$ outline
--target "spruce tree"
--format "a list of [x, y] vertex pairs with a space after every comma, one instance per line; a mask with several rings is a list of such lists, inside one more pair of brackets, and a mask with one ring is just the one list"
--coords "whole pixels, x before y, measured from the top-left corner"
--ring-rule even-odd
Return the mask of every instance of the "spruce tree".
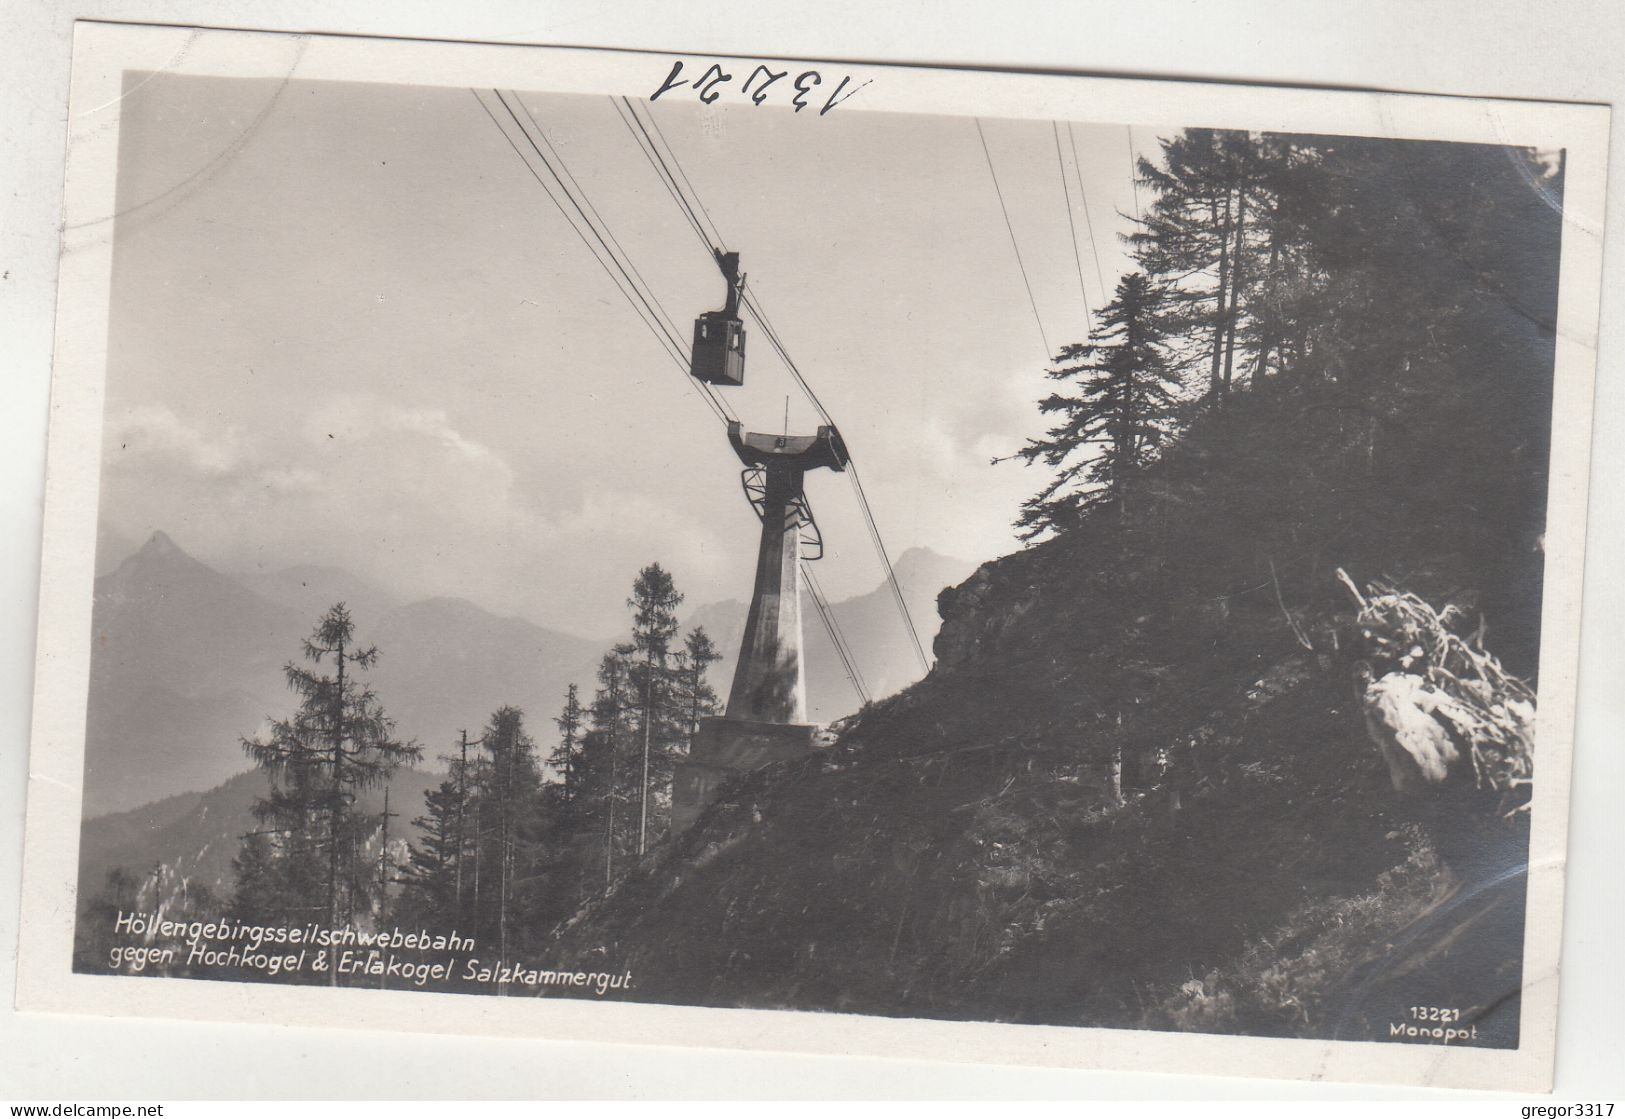
[[540, 780], [534, 752], [534, 742], [525, 730], [522, 711], [506, 705], [493, 714], [481, 738], [486, 754], [478, 783], [481, 860], [488, 876], [484, 896], [484, 930], [495, 939], [502, 959], [506, 959], [512, 947], [516, 916], [528, 907], [521, 897], [519, 882], [530, 877], [535, 847]]
[[560, 714], [554, 719], [560, 736], [557, 744], [549, 756], [548, 763], [561, 777], [563, 805], [568, 809], [578, 791], [581, 743], [581, 739], [585, 726], [585, 712], [580, 702], [578, 684], [570, 683], [567, 688], [566, 698]]
[[1142, 157], [1137, 164], [1138, 179], [1155, 193], [1138, 230], [1129, 237], [1140, 269], [1156, 281], [1166, 297], [1161, 309], [1167, 332], [1178, 340], [1169, 357], [1177, 371], [1206, 371], [1208, 400], [1221, 402], [1233, 384], [1237, 338], [1245, 334], [1246, 292], [1256, 283], [1266, 176], [1260, 148], [1247, 133], [1195, 128], [1162, 142], [1163, 167]]
[[720, 705], [719, 696], [705, 677], [711, 665], [723, 657], [703, 627], [694, 627], [685, 637], [677, 672], [680, 699], [683, 709], [686, 734], [691, 738], [697, 732], [700, 719], [716, 713]]
[[670, 724], [672, 691], [668, 661], [670, 645], [679, 628], [676, 610], [684, 598], [676, 589], [672, 577], [656, 562], [640, 570], [627, 605], [634, 611], [632, 643], [640, 658], [633, 671], [633, 685], [639, 697], [639, 728], [641, 739], [641, 767], [638, 788], [639, 816], [636, 853], [643, 855], [649, 846], [651, 831], [651, 803], [660, 800], [659, 788], [669, 787], [672, 738]]
[[590, 708], [591, 728], [584, 738], [581, 756], [584, 777], [583, 792], [591, 797], [591, 810], [585, 821], [600, 839], [604, 882], [606, 887], [614, 881], [619, 854], [624, 850], [628, 814], [623, 808], [628, 799], [629, 766], [628, 747], [635, 739], [637, 701], [630, 680], [630, 669], [636, 649], [629, 644], [619, 644], [601, 659], [597, 674], [599, 685]]
[[[306, 920], [324, 914], [330, 928], [341, 928], [366, 904], [374, 876], [357, 855], [377, 822], [357, 809], [358, 794], [386, 780], [398, 766], [421, 758], [417, 744], [399, 741], [374, 691], [356, 678], [356, 671], [371, 668], [379, 655], [375, 646], [358, 647], [350, 613], [341, 602], [327, 611], [303, 646], [304, 658], [314, 666], [332, 664], [332, 676], [291, 661], [283, 668], [287, 684], [301, 701], [293, 716], [273, 722], [268, 737], [242, 740], [243, 751], [271, 777], [271, 792], [255, 801], [254, 814], [272, 850], [244, 850], [249, 878], [240, 885], [239, 903], [245, 907], [257, 897], [279, 899], [283, 911], [266, 917]], [[336, 969], [329, 967], [329, 982], [337, 983]]]
[[451, 777], [424, 793], [425, 813], [412, 821], [420, 837], [419, 841], [410, 845], [407, 863], [400, 874], [403, 887], [397, 911], [408, 921], [446, 932], [469, 927], [460, 910], [458, 873], [461, 850], [459, 819], [463, 805], [457, 778]]

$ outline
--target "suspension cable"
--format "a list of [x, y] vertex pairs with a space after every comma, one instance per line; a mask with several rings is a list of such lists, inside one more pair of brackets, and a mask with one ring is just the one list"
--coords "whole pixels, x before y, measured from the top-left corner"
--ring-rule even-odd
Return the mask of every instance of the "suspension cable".
[[672, 162], [688, 191], [689, 195], [697, 206], [707, 225], [715, 237], [718, 246], [726, 251], [725, 241], [720, 231], [712, 220], [708, 210], [698, 192], [693, 186], [677, 157], [675, 150], [665, 135], [652, 111], [646, 108], [645, 112], [650, 123], [671, 157]]
[[[629, 266], [636, 273], [635, 266], [631, 265], [629, 260], [625, 265], [611, 248], [605, 231], [601, 231], [588, 214], [582, 203], [565, 183], [565, 176], [569, 175], [568, 168], [564, 170], [564, 176], [559, 171], [543, 152], [536, 140], [527, 129], [499, 90], [492, 90], [494, 95], [513, 121], [515, 126], [526, 140], [553, 178], [559, 189], [575, 210], [581, 221], [588, 229], [627, 285], [653, 317], [658, 325], [664, 312], [662, 307], [657, 313], [658, 301], [654, 299], [652, 291], [645, 295], [628, 271]], [[662, 327], [662, 333], [666, 333], [667, 339], [679, 355], [683, 351], [674, 331]], [[547, 142], [544, 134], [543, 139], [548, 145], [550, 151], [554, 151], [551, 143]], [[528, 108], [525, 113], [530, 116]], [[561, 159], [558, 165], [563, 166]], [[596, 216], [596, 208], [592, 213]], [[669, 322], [669, 315], [665, 320]], [[570, 176], [572, 184], [574, 179]], [[531, 117], [533, 123], [535, 117]], [[541, 131], [538, 126], [537, 131]], [[555, 160], [557, 155], [555, 150]], [[614, 243], [618, 246], [618, 241]]]
[[816, 610], [833, 645], [847, 677], [862, 706], [870, 703], [870, 696], [859, 672], [851, 649], [818, 580], [811, 564], [804, 561], [800, 565], [803, 576]]
[[1012, 246], [1044, 350], [1046, 363], [1053, 353], [1048, 342], [1037, 307], [1036, 301], [999, 182], [991, 153], [986, 141], [980, 118], [973, 118], [977, 132]]
[[[689, 182], [678, 166], [678, 173], [673, 173], [672, 166], [677, 164], [676, 154], [668, 148], [672, 158], [669, 164], [652, 137], [630, 98], [623, 97], [627, 111], [647, 147], [646, 158], [651, 157], [658, 174], [668, 183], [670, 192], [705, 246], [714, 258], [726, 249], [724, 240], [712, 224], [713, 236], [706, 231], [678, 176], [682, 173], [682, 182]], [[699, 209], [704, 211], [703, 202], [699, 202]]]
[[1081, 162], [1078, 156], [1073, 125], [1068, 122], [1068, 138], [1071, 149], [1091, 249], [1100, 290], [1100, 297], [1103, 302], [1109, 301], [1111, 297], [1104, 280], [1099, 251], [1081, 171]]
[[[668, 172], [659, 159], [659, 153], [652, 148], [652, 140], [632, 109], [630, 99], [610, 96], [610, 101], [644, 158], [649, 162], [657, 177], [689, 225], [713, 259], [717, 249], [679, 192]], [[624, 100], [628, 108], [623, 111], [621, 104]]]
[[477, 90], [470, 89], [475, 99], [524, 165], [526, 169], [543, 189], [572, 230], [588, 249], [639, 317], [654, 332], [656, 339], [669, 356], [675, 357], [670, 348], [670, 339], [646, 318], [646, 308], [641, 310], [625, 287], [609, 270], [598, 250], [594, 248], [554, 192], [540, 175], [506, 129], [492, 112]]
[[[669, 337], [677, 352], [678, 363], [686, 376], [690, 371], [680, 334], [674, 322], [654, 294], [653, 289], [614, 234], [608, 222], [601, 216], [584, 189], [579, 184], [560, 155], [523, 101], [510, 91], [510, 95], [518, 102], [558, 165], [586, 206], [647, 292], [648, 298], [663, 317]], [[736, 421], [737, 417], [728, 403], [714, 387], [704, 382], [695, 382], [716, 411], [720, 412], [725, 422]]]
[[[930, 672], [930, 663], [880, 532], [861, 480], [855, 460], [849, 460], [846, 470], [872, 543], [881, 561], [892, 596], [904, 622], [923, 672]], [[788, 352], [769, 319], [747, 286], [744, 303], [773, 348], [820, 415], [831, 427], [834, 423]]]
[[1092, 331], [1092, 316], [1081, 265], [1081, 252], [1079, 248], [1064, 160], [1061, 149], [1058, 123], [1052, 120], [1052, 130], [1054, 137], [1058, 169], [1063, 190], [1064, 204], [1068, 220], [1071, 247], [1073, 248], [1076, 269], [1084, 311], [1086, 336]]
[[[668, 324], [670, 319], [654, 298], [651, 288], [646, 296], [627, 271], [638, 272], [623, 248], [619, 250], [626, 259], [624, 267], [611, 249], [610, 242], [621, 248], [604, 222], [605, 232], [601, 233], [588, 216], [587, 209], [596, 214], [589, 201], [585, 209], [565, 185], [564, 177], [576, 182], [566, 167], [563, 176], [555, 169], [499, 91], [492, 91], [557, 185], [558, 193], [547, 182], [477, 90], [471, 89], [471, 93], [515, 153], [638, 317], [651, 332], [663, 350], [682, 374], [686, 385], [693, 386], [681, 344]], [[700, 397], [725, 426], [732, 417], [725, 402], [717, 398], [710, 386], [700, 383]], [[562, 192], [580, 218], [573, 218], [557, 196]], [[596, 248], [581, 227], [584, 223], [602, 249]], [[526, 115], [535, 123], [527, 108]]]
[[545, 144], [553, 160], [569, 181], [571, 187], [587, 208], [593, 218], [607, 235], [611, 243], [630, 268], [632, 273], [661, 315], [663, 323], [671, 335], [681, 338], [674, 321], [660, 302], [653, 289], [619, 241], [608, 224], [576, 179], [530, 109], [519, 96], [511, 94], [518, 103], [532, 127], [536, 136]]

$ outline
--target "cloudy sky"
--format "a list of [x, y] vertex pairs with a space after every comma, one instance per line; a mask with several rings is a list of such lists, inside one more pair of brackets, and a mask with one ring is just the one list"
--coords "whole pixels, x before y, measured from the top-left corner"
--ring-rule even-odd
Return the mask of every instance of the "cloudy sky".
[[[406, 595], [457, 595], [555, 627], [599, 637], [622, 629], [626, 593], [638, 566], [659, 559], [695, 604], [747, 595], [757, 529], [721, 427], [592, 258], [468, 90], [131, 75], [121, 123], [102, 515], [111, 533], [136, 542], [160, 527], [201, 559], [228, 570], [338, 564]], [[859, 112], [849, 103], [826, 116], [749, 105], [706, 109], [662, 101], [651, 108], [785, 343], [843, 430], [893, 556], [918, 545], [974, 561], [1018, 547], [1010, 526], [1020, 501], [1045, 481], [1037, 468], [988, 464], [1039, 430], [1045, 356], [973, 120]], [[685, 337], [693, 316], [722, 302], [722, 281], [607, 99], [524, 93], [522, 97]], [[1050, 123], [991, 120], [983, 124], [1051, 349], [1082, 337], [1086, 323]], [[1133, 205], [1127, 128], [1080, 122], [1073, 129], [1090, 219], [1071, 190], [1085, 288], [1094, 307], [1123, 265], [1117, 238]], [[808, 482], [829, 550], [819, 572], [832, 598], [871, 590], [882, 578], [846, 479], [826, 474]], [[746, 387], [727, 396], [751, 430], [781, 429], [808, 430], [818, 421], [760, 335], [752, 332]]]

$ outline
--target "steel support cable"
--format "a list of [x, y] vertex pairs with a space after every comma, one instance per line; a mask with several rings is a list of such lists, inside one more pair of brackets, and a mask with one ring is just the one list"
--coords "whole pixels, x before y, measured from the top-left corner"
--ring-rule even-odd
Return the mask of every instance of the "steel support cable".
[[607, 235], [611, 243], [627, 264], [636, 280], [640, 283], [649, 300], [660, 313], [662, 321], [674, 339], [681, 337], [673, 320], [654, 293], [653, 289], [615, 235], [607, 220], [603, 218], [587, 193], [580, 185], [564, 160], [530, 109], [514, 91], [510, 90], [509, 94], [519, 105], [537, 135], [546, 146], [554, 161], [561, 170], [594, 219]]
[[[564, 185], [558, 173], [542, 153], [535, 141], [515, 117], [515, 121], [532, 147], [547, 166], [583, 219], [587, 220], [582, 208], [583, 204], [602, 228], [602, 234], [590, 220], [588, 224], [602, 245], [606, 235], [625, 262], [625, 269], [616, 261], [617, 267], [625, 277], [627, 267], [643, 286], [641, 291], [629, 276], [627, 281], [647, 307], [652, 303], [651, 313], [657, 310], [663, 321], [676, 360], [686, 376], [689, 371], [689, 366], [677, 327], [655, 295], [652, 287], [643, 276], [630, 255], [619, 242], [607, 220], [602, 217], [588, 195], [570, 171], [568, 166], [548, 139], [545, 132], [522, 101], [514, 94], [514, 98], [523, 110], [560, 169], [580, 198], [579, 203]], [[720, 413], [725, 423], [737, 419], [728, 403], [719, 396], [712, 386], [703, 382], [694, 382], [716, 411]], [[512, 116], [512, 111], [498, 92], [497, 95]], [[609, 246], [605, 244], [605, 251], [609, 253]], [[610, 252], [611, 259], [615, 259], [614, 253]]]
[[[626, 300], [637, 316], [650, 330], [663, 350], [684, 376], [687, 383], [688, 365], [683, 357], [681, 348], [660, 324], [656, 312], [643, 301], [640, 293], [635, 296], [633, 292], [616, 277], [615, 270], [625, 274], [617, 262], [613, 271], [577, 224], [576, 220], [571, 218], [569, 212], [518, 145], [480, 95], [478, 90], [471, 89], [470, 91], [495, 126], [532, 176], [542, 188], [578, 237]], [[701, 398], [725, 426], [729, 421], [729, 416], [724, 406], [709, 391], [701, 393]], [[523, 134], [523, 128], [515, 117], [515, 123]], [[704, 390], [710, 386], [702, 386]], [[541, 157], [546, 164], [545, 157]], [[513, 115], [510, 108], [509, 113]], [[528, 141], [529, 136], [525, 134]]]
[[[715, 234], [715, 242], [707, 233], [678, 180], [680, 175], [683, 183], [690, 183], [679, 164], [675, 175], [662, 156], [630, 99], [624, 96], [618, 99], [612, 96], [610, 100], [635, 144], [714, 263], [719, 263], [724, 247], [723, 239], [712, 222], [711, 227]], [[730, 419], [737, 419], [725, 402], [721, 405], [728, 413]], [[715, 397], [715, 391], [706, 385], [707, 392]], [[695, 200], [703, 211], [703, 202], [699, 202], [696, 191]], [[676, 164], [675, 152], [671, 151], [672, 163]]]
[[[589, 216], [582, 200], [571, 192], [559, 170], [547, 157], [499, 90], [492, 91], [545, 167], [569, 202], [628, 286], [658, 323], [663, 310], [656, 312], [658, 304], [651, 302], [652, 294], [646, 297], [629, 272], [630, 259], [624, 264], [611, 248], [606, 236], [607, 228], [602, 232]], [[681, 354], [682, 348], [675, 331], [662, 329], [677, 353]]]
[[639, 122], [635, 124], [635, 113], [629, 119], [627, 111], [623, 111], [619, 100], [611, 95], [610, 100], [639, 150], [643, 155], [691, 228], [714, 260], [717, 248], [712, 242], [680, 194], [679, 190], [658, 158], [658, 152], [652, 150], [652, 141]]
[[803, 558], [803, 573], [816, 599], [822, 604], [821, 609], [828, 614], [828, 627], [831, 638], [844, 660], [851, 663], [855, 686], [862, 690], [861, 674], [857, 673], [855, 658], [852, 654], [852, 647], [835, 617], [831, 606], [812, 565]]
[[809, 564], [804, 564], [803, 570], [820, 609], [826, 617], [829, 633], [848, 670], [848, 674], [862, 702], [869, 702], [866, 684], [857, 666], [855, 653], [840, 624], [834, 609], [816, 574], [816, 570]]
[[506, 129], [492, 112], [476, 90], [471, 90], [477, 101], [532, 176], [540, 185], [571, 228], [582, 241], [638, 315], [653, 332], [667, 354], [675, 359], [677, 355], [671, 351], [671, 338], [655, 324], [650, 323], [646, 315], [647, 308], [640, 310], [637, 302], [633, 302], [633, 297], [609, 269], [598, 250], [593, 247], [552, 189], [540, 175]]
[[817, 612], [834, 646], [845, 673], [862, 706], [870, 702], [866, 687], [856, 666], [855, 660], [836, 619], [810, 564], [802, 561], [801, 570]]
[[[668, 141], [651, 112], [649, 117], [671, 157], [670, 163], [662, 156], [630, 99], [622, 97], [627, 113], [637, 125], [634, 140], [641, 136], [639, 147], [703, 244], [712, 255], [725, 251], [726, 243]], [[827, 425], [837, 426], [789, 355], [753, 294], [747, 287], [742, 290], [743, 301], [798, 386]], [[711, 231], [709, 236], [702, 225], [699, 213], [704, 214]]]
[[[896, 604], [907, 629], [923, 671], [929, 672], [930, 664], [899, 583], [859, 476], [855, 461], [848, 461], [847, 469], [864, 521], [881, 562]], [[746, 305], [774, 349], [815, 408], [828, 424], [835, 426], [833, 421], [801, 373], [760, 305], [746, 290]]]
[[[650, 164], [707, 250], [714, 255], [724, 250], [725, 241], [709, 214], [668, 141], [666, 146], [671, 158], [670, 163], [662, 156], [630, 100], [623, 97], [627, 112], [638, 127], [633, 135]], [[743, 301], [798, 386], [826, 424], [835, 426], [834, 421], [789, 355], [748, 285], [742, 291]], [[696, 210], [705, 214], [715, 239], [706, 233]], [[650, 113], [650, 120], [659, 132], [658, 124]]]
[[1109, 302], [1111, 295], [1105, 284], [1096, 235], [1093, 227], [1090, 209], [1088, 205], [1081, 172], [1081, 162], [1078, 157], [1072, 122], [1068, 123], [1068, 140], [1071, 147], [1084, 215], [1102, 301]]
[[999, 182], [993, 160], [979, 118], [973, 118], [977, 132], [1012, 246], [1044, 350], [1046, 363], [1052, 355], [1037, 307], [1036, 301]]
[[1073, 248], [1076, 268], [1085, 315], [1085, 332], [1086, 336], [1092, 331], [1092, 316], [1081, 266], [1081, 252], [1079, 248], [1069, 188], [1065, 171], [1065, 163], [1060, 143], [1058, 122], [1052, 121], [1059, 176], [1063, 190], [1064, 204], [1068, 220], [1071, 247]]
[[928, 673], [931, 666], [900, 585], [865, 492], [855, 463], [849, 463], [847, 472], [875, 547], [882, 559], [888, 581], [894, 598], [904, 621], [922, 671]]
[[698, 192], [693, 186], [682, 166], [673, 147], [665, 135], [652, 109], [645, 107], [645, 114], [671, 157], [672, 163], [688, 190], [688, 194], [698, 207], [701, 215], [714, 236], [718, 246], [726, 252], [726, 243]]
[[[692, 226], [714, 258], [726, 248], [720, 233], [715, 233], [715, 241], [706, 231], [695, 209], [697, 203], [701, 212], [705, 208], [696, 196], [692, 203], [678, 178], [680, 173], [684, 182], [688, 182], [686, 174], [682, 174], [680, 166], [675, 174], [628, 97], [622, 97], [628, 112], [647, 146], [647, 154], [651, 155], [659, 173], [670, 185], [675, 199]], [[677, 164], [676, 152], [671, 152], [671, 165]]]
[[825, 423], [833, 427], [837, 425], [791, 357], [756, 296], [747, 285], [743, 292], [743, 302], [797, 385]]

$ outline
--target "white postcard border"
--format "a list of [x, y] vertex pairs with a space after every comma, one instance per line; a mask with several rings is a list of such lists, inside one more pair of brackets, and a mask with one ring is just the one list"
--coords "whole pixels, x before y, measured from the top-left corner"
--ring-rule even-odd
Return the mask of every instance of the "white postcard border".
[[30, 759], [17, 1003], [24, 1010], [780, 1050], [1223, 1075], [1247, 1075], [1531, 1091], [1551, 1084], [1598, 312], [1608, 115], [1606, 107], [1409, 95], [812, 62], [808, 66], [872, 83], [835, 109], [1092, 121], [1170, 128], [1200, 126], [1540, 145], [1567, 149], [1541, 672], [1540, 778], [1534, 788], [1520, 1049], [1515, 1051], [917, 1020], [785, 1011], [739, 1010], [411, 992], [335, 990], [189, 980], [77, 975], [71, 969], [96, 522], [120, 99], [124, 70], [648, 96], [678, 57], [698, 71], [712, 58], [654, 53], [504, 46], [84, 23], [76, 34], [48, 459], [33, 739]]

